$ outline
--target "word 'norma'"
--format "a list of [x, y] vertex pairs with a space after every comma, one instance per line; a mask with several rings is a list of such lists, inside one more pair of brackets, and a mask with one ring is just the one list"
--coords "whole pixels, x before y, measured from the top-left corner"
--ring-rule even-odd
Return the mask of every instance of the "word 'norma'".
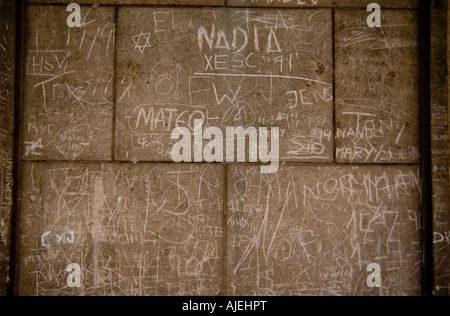
[[[268, 153], [269, 132], [267, 127], [259, 127], [259, 131], [254, 127], [249, 127], [245, 129], [242, 127], [226, 127], [226, 140], [220, 127], [209, 127], [203, 130], [203, 120], [197, 118], [194, 122], [193, 136], [187, 127], [177, 127], [172, 132], [171, 138], [178, 141], [173, 147], [171, 153], [173, 161], [178, 163], [183, 162], [192, 162], [192, 155], [194, 162], [201, 162], [205, 161], [209, 163], [218, 162], [224, 162], [224, 142], [226, 147], [225, 158], [226, 162], [230, 163], [235, 162], [235, 156], [240, 163], [246, 162], [246, 152], [245, 148], [247, 136], [249, 139], [249, 162], [255, 163], [258, 162], [258, 144], [259, 146], [259, 161], [263, 163], [271, 163], [267, 166], [261, 166], [261, 173], [277, 173], [279, 166], [279, 143], [280, 133], [278, 127], [272, 127], [270, 135], [271, 141], [270, 153]], [[203, 147], [204, 141], [210, 141]], [[237, 149], [237, 155], [235, 155], [235, 148]], [[237, 146], [235, 147], [235, 141], [237, 141]]]

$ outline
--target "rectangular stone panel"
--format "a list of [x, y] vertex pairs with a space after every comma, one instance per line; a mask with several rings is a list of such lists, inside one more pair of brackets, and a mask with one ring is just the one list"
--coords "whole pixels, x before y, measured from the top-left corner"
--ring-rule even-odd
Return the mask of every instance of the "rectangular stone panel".
[[[20, 215], [20, 262], [17, 282], [19, 295], [169, 295], [220, 295], [223, 290], [223, 252], [223, 168], [216, 165], [100, 164], [26, 163], [22, 172], [22, 203]], [[80, 287], [76, 287], [76, 264], [79, 272]]]
[[[228, 168], [227, 245], [226, 273], [228, 295], [394, 295], [421, 295], [421, 238], [420, 185], [418, 167], [372, 166], [365, 167], [343, 166], [284, 166], [277, 174], [265, 175], [260, 173], [259, 169], [251, 166], [235, 165]], [[376, 281], [377, 273], [370, 264], [379, 265], [380, 288], [366, 280]]]
[[[419, 0], [379, 0], [375, 1], [371, 0], [335, 0], [334, 3], [336, 8], [350, 7], [367, 8], [369, 4], [374, 3], [379, 4], [382, 9], [387, 8], [404, 8], [415, 9], [419, 7]], [[321, 0], [316, 0], [319, 1]]]
[[336, 161], [342, 163], [416, 163], [420, 161], [419, 142], [419, 92], [420, 94], [418, 14], [414, 11], [381, 10], [382, 23], [380, 27], [369, 28], [366, 21], [367, 13], [363, 11], [349, 10], [337, 10], [335, 14], [336, 52], [335, 60], [336, 70]]
[[336, 8], [350, 7], [367, 8], [368, 5], [375, 2], [383, 8], [418, 8], [418, 0], [380, 0], [376, 1], [370, 0], [227, 0], [227, 6], [257, 7], [300, 7], [298, 8], [307, 7], [338, 7]]
[[116, 159], [131, 161], [172, 161], [171, 151], [177, 141], [170, 138], [173, 130], [178, 127], [187, 129], [193, 134], [195, 119], [203, 119], [204, 127], [218, 127], [226, 139], [226, 129], [239, 127], [253, 129], [278, 127], [280, 132], [280, 161], [320, 162], [333, 160], [334, 143], [333, 128], [333, 96], [332, 19], [331, 10], [284, 10], [258, 9], [252, 10], [222, 9], [119, 8], [119, 15], [116, 136]]
[[57, 6], [36, 6], [32, 5], [27, 7], [27, 30], [26, 54], [24, 64], [25, 79], [24, 94], [23, 147], [22, 154], [24, 160], [107, 160], [111, 159], [114, 74], [115, 8], [102, 8], [82, 7], [81, 27], [70, 28], [67, 24], [68, 14], [65, 7]]
[[10, 264], [11, 230], [12, 201], [13, 179], [13, 161], [0, 161], [0, 296], [4, 296], [7, 294], [7, 290], [10, 280], [9, 276]]
[[0, 105], [0, 296], [6, 295], [9, 282], [10, 249], [11, 243], [11, 219], [12, 197], [13, 175], [14, 125], [14, 107], [15, 89], [14, 85], [15, 77], [15, 0], [0, 1]]
[[[375, 2], [372, 0], [79, 0], [75, 3], [81, 4], [106, 5], [169, 5], [202, 6], [219, 6], [242, 7], [317, 7], [351, 7], [366, 8], [369, 4]], [[378, 0], [377, 3], [384, 8], [418, 8], [418, 0]], [[28, 3], [66, 4], [72, 3], [72, 0], [27, 0]]]
[[[450, 29], [450, 18], [447, 6], [447, 1], [439, 2], [433, 1], [431, 13], [431, 60], [430, 64], [431, 70], [431, 138], [432, 172], [433, 214], [433, 245], [434, 267], [434, 296], [450, 296], [450, 260], [449, 256], [450, 250], [450, 196], [449, 191], [450, 187], [449, 164], [449, 96], [448, 71], [450, 64], [450, 47], [448, 39]], [[447, 24], [449, 28], [447, 32], [443, 32], [443, 28]]]
[[[224, 6], [226, 0], [77, 0], [76, 3], [81, 4], [104, 5], [181, 5], [204, 6]], [[69, 4], [75, 2], [72, 0], [28, 0], [29, 3], [65, 4]]]
[[314, 7], [332, 7], [334, 3], [334, 0], [227, 0], [227, 5], [230, 6], [255, 7]]

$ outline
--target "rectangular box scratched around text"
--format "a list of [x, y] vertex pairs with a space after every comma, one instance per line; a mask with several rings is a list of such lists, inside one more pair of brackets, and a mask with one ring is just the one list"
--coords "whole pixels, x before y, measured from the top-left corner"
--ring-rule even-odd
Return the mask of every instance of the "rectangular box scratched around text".
[[206, 126], [233, 127], [267, 127], [276, 126], [280, 128], [280, 157], [282, 161], [313, 162], [333, 162], [334, 141], [333, 132], [333, 91], [332, 20], [331, 10], [269, 10], [209, 9], [121, 8], [119, 14], [117, 109], [116, 155], [118, 160], [171, 161], [170, 153], [173, 143], [171, 136], [172, 130], [178, 126], [194, 129], [194, 119], [202, 119]]

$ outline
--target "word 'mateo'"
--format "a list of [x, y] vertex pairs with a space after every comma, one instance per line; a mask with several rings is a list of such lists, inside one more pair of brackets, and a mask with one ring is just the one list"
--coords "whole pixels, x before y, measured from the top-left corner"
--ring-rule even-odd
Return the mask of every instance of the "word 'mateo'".
[[[263, 163], [270, 163], [270, 165], [261, 166], [261, 173], [277, 173], [279, 166], [279, 139], [280, 133], [278, 127], [271, 127], [271, 135], [270, 154], [268, 150], [269, 137], [268, 128], [260, 127], [258, 131], [255, 127], [249, 127], [245, 129], [242, 127], [226, 127], [226, 139], [224, 140], [223, 133], [221, 129], [217, 127], [209, 127], [203, 130], [203, 120], [197, 118], [194, 122], [193, 136], [187, 127], [177, 127], [172, 132], [171, 138], [178, 141], [173, 147], [171, 153], [174, 162], [192, 162], [192, 155], [194, 158], [194, 162], [201, 162], [205, 161], [209, 163], [218, 162], [224, 162], [224, 142], [225, 144], [225, 156], [226, 162], [235, 162], [235, 148], [237, 153], [236, 157], [238, 162], [246, 162], [246, 138], [249, 137], [249, 162], [255, 163], [258, 162], [258, 146], [259, 148], [259, 161]], [[205, 145], [203, 148], [204, 141], [209, 141]], [[237, 141], [237, 145], [235, 146], [235, 141]]]

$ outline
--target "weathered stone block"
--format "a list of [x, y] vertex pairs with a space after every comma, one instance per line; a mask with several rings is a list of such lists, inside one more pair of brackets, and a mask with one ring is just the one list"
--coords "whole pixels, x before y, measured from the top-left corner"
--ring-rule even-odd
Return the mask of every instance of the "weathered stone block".
[[[223, 225], [223, 168], [217, 165], [97, 164], [70, 164], [28, 163], [23, 168], [22, 203], [20, 223], [20, 265], [18, 279], [18, 293], [24, 295], [218, 295], [223, 291], [222, 275], [223, 271], [222, 255]], [[81, 267], [81, 288], [68, 286], [66, 268], [73, 262]]]
[[[284, 167], [275, 175], [262, 175], [257, 168], [237, 165], [229, 168], [228, 176], [227, 243], [227, 294], [234, 295], [421, 295], [421, 240], [420, 187], [418, 167], [382, 167], [376, 166], [364, 167], [300, 166]], [[367, 272], [367, 267], [372, 263], [379, 264], [381, 269], [381, 288], [369, 288], [367, 281], [372, 271]]]
[[[296, 7], [300, 8], [305, 7], [317, 7], [321, 8], [326, 7], [335, 7], [339, 8], [348, 7], [367, 8], [368, 5], [376, 1], [371, 0], [227, 0], [227, 6], [257, 7]], [[377, 3], [383, 8], [418, 8], [418, 0], [378, 0]]]
[[419, 7], [419, 0], [379, 0], [375, 1], [371, 0], [335, 0], [335, 6], [338, 8], [350, 7], [367, 8], [370, 3], [376, 3], [380, 5], [382, 9], [387, 8], [396, 8], [415, 9]]
[[353, 10], [337, 10], [335, 15], [336, 41], [336, 161], [342, 163], [416, 163], [420, 160], [419, 141], [419, 100], [420, 84], [419, 67], [420, 63], [419, 54], [418, 19], [417, 13], [412, 11], [404, 11], [382, 10], [382, 27], [369, 28], [366, 23], [367, 13]]
[[82, 27], [69, 28], [67, 24], [68, 13], [62, 6], [27, 6], [27, 17], [28, 21], [26, 51], [25, 70], [23, 140], [23, 160], [111, 160], [113, 98], [114, 51], [115, 35], [115, 8], [84, 8], [82, 15]]
[[315, 7], [332, 7], [334, 3], [334, 0], [228, 0], [227, 3], [228, 6], [256, 7]]
[[0, 105], [0, 296], [6, 295], [9, 282], [10, 248], [11, 246], [11, 213], [12, 203], [13, 169], [14, 133], [14, 119], [15, 89], [14, 85], [15, 77], [15, 0], [0, 1]]
[[204, 6], [224, 6], [226, 0], [79, 0], [75, 1], [71, 0], [28, 0], [29, 3], [46, 3], [51, 4], [55, 3], [62, 4], [69, 4], [75, 2], [79, 4], [106, 5], [181, 5]]
[[[434, 296], [450, 296], [450, 259], [448, 255], [450, 251], [450, 204], [449, 149], [449, 90], [448, 71], [450, 64], [450, 47], [448, 39], [450, 35], [450, 19], [448, 8], [448, 1], [431, 1], [431, 58], [430, 62], [431, 74], [431, 140], [430, 144], [432, 157], [432, 164], [433, 228], [434, 283]], [[447, 24], [449, 28], [447, 32], [443, 32], [443, 28]]]
[[12, 196], [13, 185], [13, 162], [0, 161], [0, 296], [6, 296], [10, 278], [9, 274], [10, 268], [10, 259], [11, 237], [11, 221], [12, 201], [13, 195]]
[[119, 13], [118, 66], [116, 133], [116, 159], [136, 161], [171, 161], [171, 151], [175, 141], [171, 140], [171, 133], [175, 127], [186, 127], [193, 133], [194, 119], [202, 119], [207, 127], [219, 127], [225, 136], [225, 127], [280, 127], [280, 157], [282, 161], [320, 162], [333, 160], [334, 139], [333, 134], [333, 100], [332, 21], [331, 10], [287, 10], [193, 9], [147, 8], [120, 8]]

